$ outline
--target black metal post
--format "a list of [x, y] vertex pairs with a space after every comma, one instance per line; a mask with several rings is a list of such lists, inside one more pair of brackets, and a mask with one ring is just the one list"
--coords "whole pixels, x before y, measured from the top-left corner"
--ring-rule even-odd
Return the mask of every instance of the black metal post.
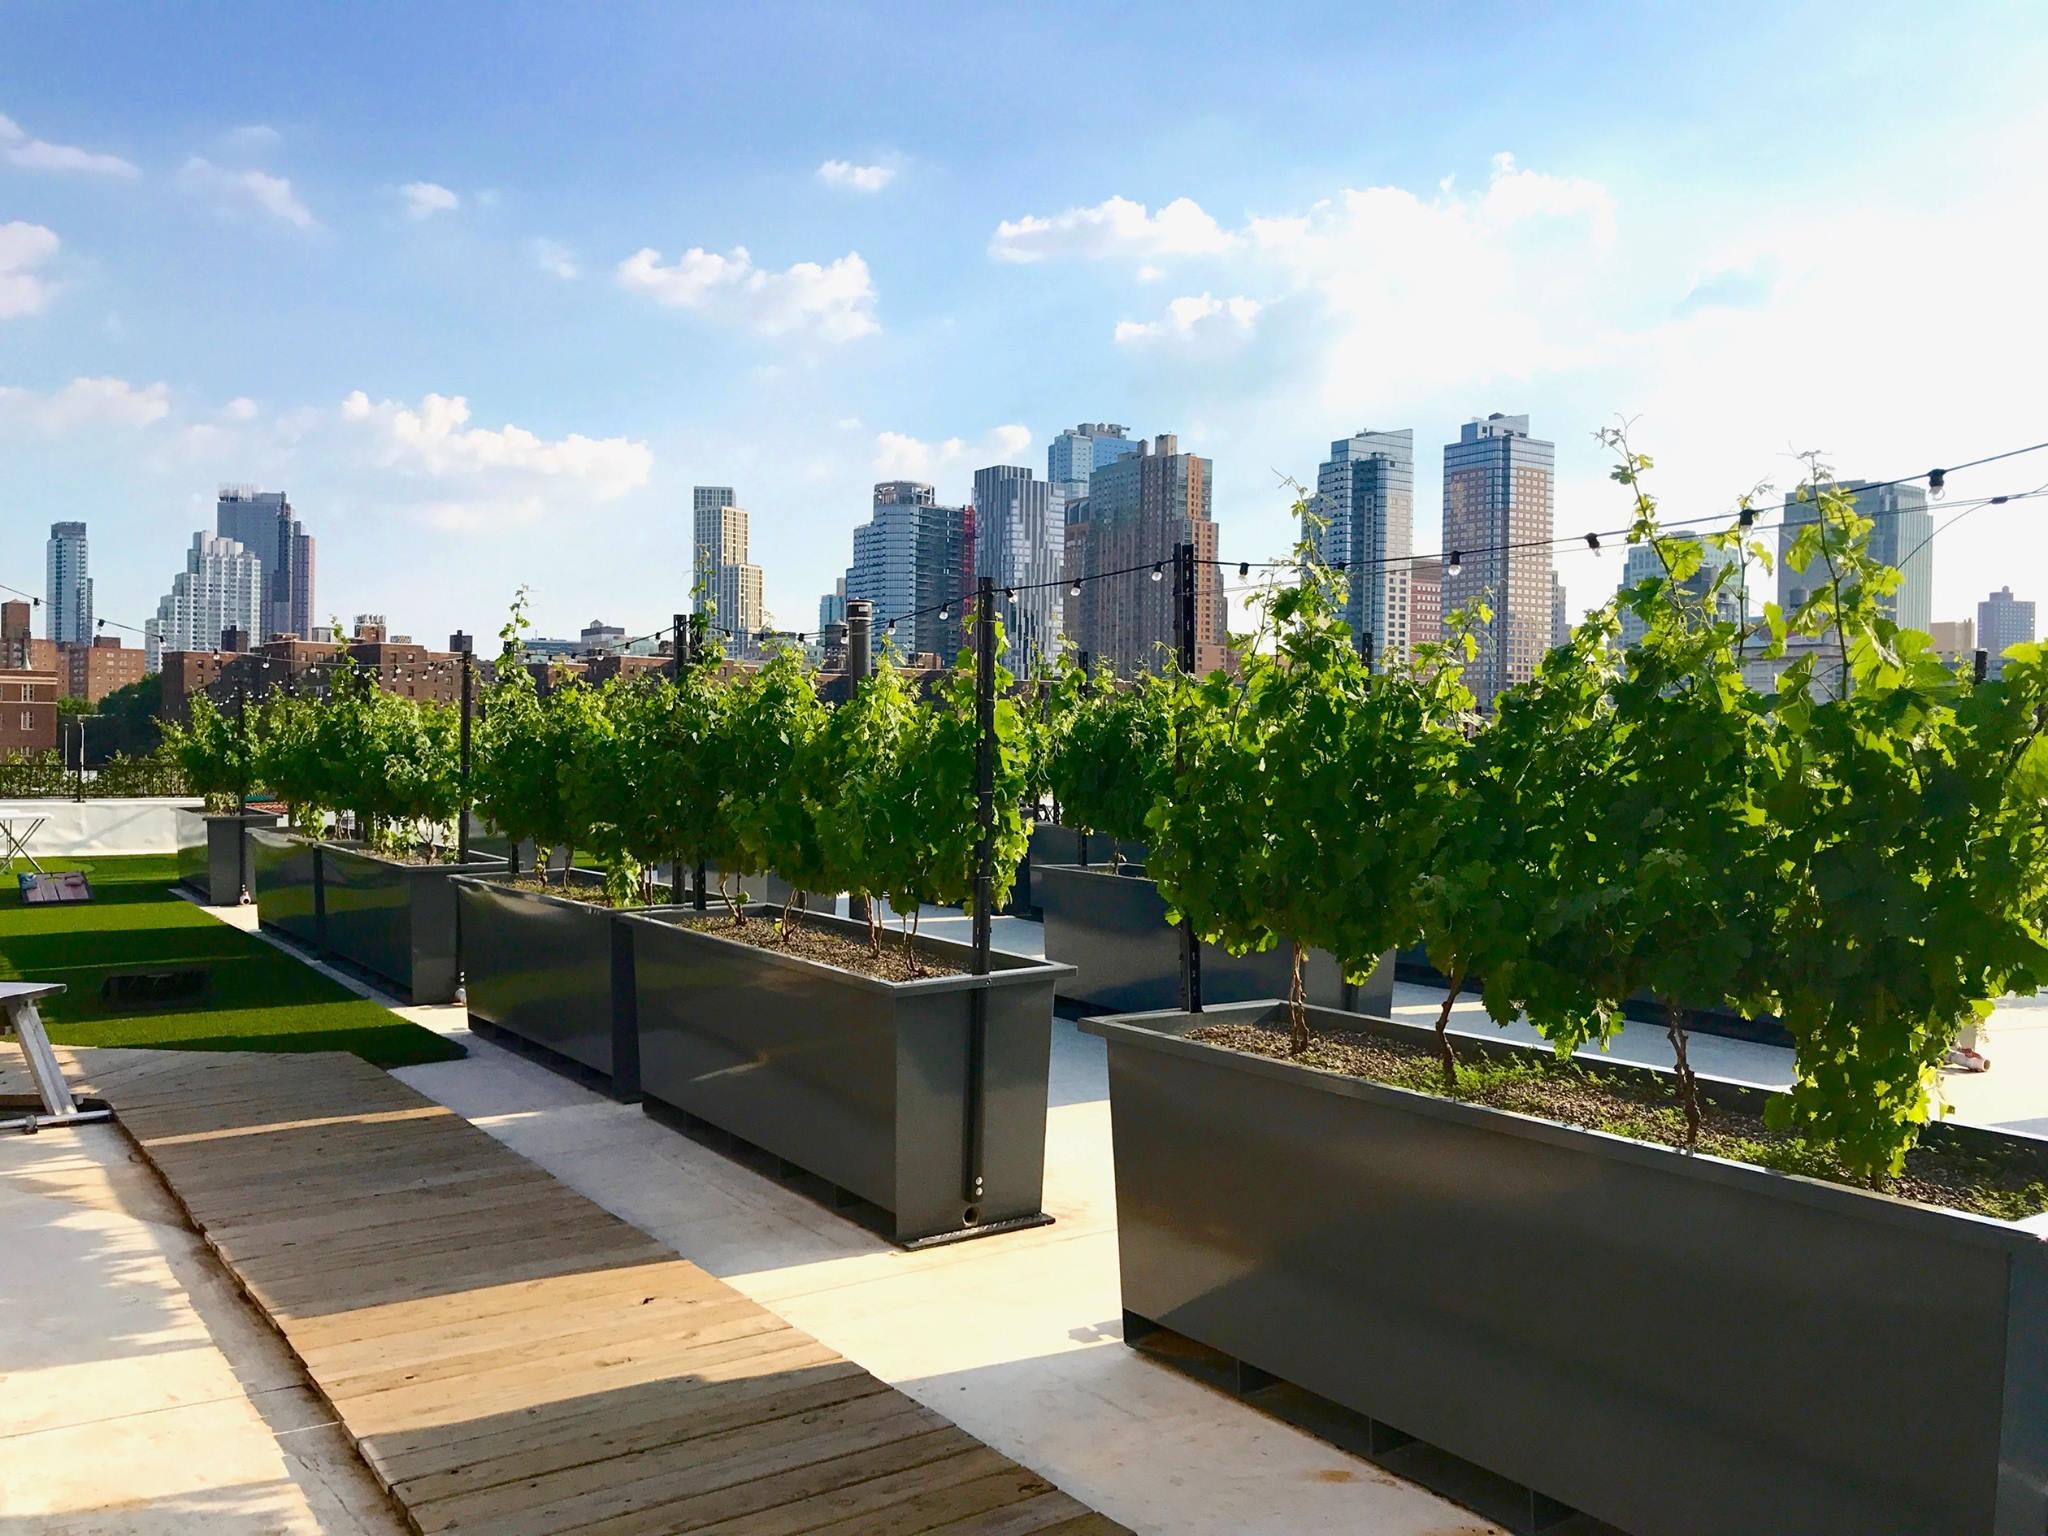
[[[1197, 566], [1193, 542], [1181, 542], [1176, 545], [1175, 562], [1178, 581], [1177, 631], [1180, 667], [1185, 679], [1195, 679], [1197, 659], [1196, 622]], [[1193, 1013], [1203, 1012], [1200, 941], [1185, 916], [1182, 923], [1181, 1003], [1183, 1011]], [[1178, 769], [1181, 748], [1176, 728], [1175, 755]]]
[[249, 790], [249, 743], [246, 722], [246, 678], [238, 669], [236, 687], [238, 734], [240, 739], [238, 756], [239, 772], [239, 789], [236, 809], [236, 836], [238, 875], [238, 904], [247, 905], [251, 902], [247, 873], [247, 828], [246, 815]]
[[[705, 618], [701, 613], [691, 615], [689, 622], [690, 633], [689, 652], [691, 664], [701, 663], [704, 654], [705, 638]], [[708, 871], [706, 862], [700, 859], [694, 869], [691, 905], [699, 913], [708, 909], [706, 890]]]
[[472, 788], [473, 681], [474, 673], [472, 652], [465, 647], [461, 659], [460, 727], [460, 800], [457, 861], [465, 866], [470, 860], [472, 820]]
[[1988, 673], [1989, 654], [1987, 649], [1978, 648], [1974, 651], [1973, 664], [1973, 680], [1979, 684], [1986, 680]]
[[1366, 629], [1361, 632], [1360, 641], [1362, 658], [1367, 671], [1370, 672], [1374, 669], [1376, 648], [1374, 631]]
[[73, 716], [75, 727], [76, 774], [75, 779], [75, 803], [83, 803], [85, 798], [84, 763], [84, 715]]
[[[1089, 838], [1085, 829], [1075, 828], [1074, 833], [1076, 844], [1076, 865], [1086, 868], [1089, 864]], [[1080, 648], [1077, 652], [1077, 660], [1084, 686], [1092, 676], [1092, 656], [1090, 650]]]
[[[988, 976], [992, 925], [995, 717], [995, 602], [993, 577], [983, 576], [978, 581], [975, 625], [977, 734], [976, 745], [976, 838], [974, 854], [974, 891], [972, 975]], [[963, 1197], [970, 1207], [978, 1206], [984, 1197], [986, 1111], [984, 1090], [988, 992], [982, 986], [971, 992], [967, 1064]]]

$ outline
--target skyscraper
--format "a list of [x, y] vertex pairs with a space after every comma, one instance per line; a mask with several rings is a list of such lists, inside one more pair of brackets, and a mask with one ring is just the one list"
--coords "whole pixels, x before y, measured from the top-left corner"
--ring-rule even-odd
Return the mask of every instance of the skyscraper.
[[1055, 436], [1047, 449], [1047, 473], [1056, 512], [1087, 494], [1093, 470], [1140, 451], [1141, 443], [1127, 438], [1125, 426], [1108, 423], [1082, 423]]
[[1443, 603], [1444, 585], [1443, 563], [1440, 555], [1414, 559], [1410, 567], [1409, 601], [1410, 623], [1410, 648], [1442, 641], [1444, 609]]
[[89, 643], [94, 632], [93, 585], [89, 572], [87, 529], [84, 522], [53, 522], [46, 548], [46, 584], [47, 638], [56, 645]]
[[1078, 596], [1070, 591], [1065, 610], [1066, 631], [1077, 647], [1126, 676], [1171, 663], [1177, 632], [1177, 595], [1172, 577], [1176, 544], [1193, 542], [1196, 562], [1196, 667], [1202, 674], [1226, 664], [1227, 619], [1216, 560], [1218, 531], [1211, 517], [1213, 466], [1208, 459], [1178, 452], [1176, 436], [1161, 433], [1152, 443], [1093, 471], [1087, 497], [1067, 510], [1067, 578], [1078, 583]]
[[1020, 678], [1050, 667], [1057, 657], [1062, 629], [1064, 550], [1064, 526], [1052, 507], [1050, 483], [1035, 479], [1030, 468], [995, 466], [976, 471], [973, 484], [976, 576], [989, 576], [997, 589], [1009, 648], [1007, 665]]
[[[1700, 545], [1702, 558], [1696, 571], [1680, 584], [1693, 597], [1703, 597], [1718, 570], [1736, 565], [1736, 552], [1718, 548], [1692, 533], [1678, 532], [1666, 536], [1671, 540]], [[1665, 574], [1665, 566], [1654, 546], [1645, 543], [1629, 546], [1619, 589], [1624, 590]], [[1717, 603], [1717, 618], [1729, 621], [1740, 619], [1740, 593], [1733, 575], [1722, 586]], [[1649, 627], [1641, 618], [1624, 608], [1621, 614], [1620, 641], [1624, 647], [1639, 643]]]
[[764, 624], [762, 568], [749, 562], [749, 518], [747, 512], [734, 504], [734, 491], [728, 486], [696, 486], [693, 491], [694, 566], [693, 571], [693, 612], [712, 611], [714, 627], [730, 632], [732, 653], [745, 656], [759, 653], [758, 633]]
[[266, 584], [264, 600], [252, 631], [260, 642], [279, 634], [309, 639], [316, 621], [315, 542], [295, 517], [286, 493], [260, 491], [251, 486], [223, 486], [218, 493], [215, 535], [235, 541], [262, 563]]
[[201, 532], [195, 533], [182, 570], [174, 576], [170, 590], [160, 601], [156, 615], [145, 626], [146, 667], [151, 673], [160, 670], [165, 652], [218, 649], [223, 631], [236, 628], [250, 635], [254, 644], [269, 589], [260, 560], [237, 541]]
[[2032, 600], [2017, 600], [2009, 586], [1992, 593], [1978, 605], [1976, 625], [1977, 645], [1988, 653], [1988, 676], [1999, 677], [2003, 670], [2003, 652], [2013, 645], [2031, 642], [2036, 638], [2036, 603]]
[[1530, 679], [1546, 651], [1551, 624], [1550, 541], [1553, 535], [1554, 444], [1529, 436], [1529, 417], [1495, 414], [1463, 424], [1459, 440], [1444, 448], [1443, 545], [1456, 559], [1447, 565], [1443, 603], [1447, 612], [1486, 598], [1494, 617], [1476, 631], [1480, 652], [1464, 675], [1482, 709], [1510, 685]]
[[[1860, 480], [1837, 481], [1838, 488], [1851, 496], [1858, 514], [1872, 521], [1868, 547], [1873, 558], [1902, 572], [1898, 590], [1881, 599], [1882, 606], [1900, 627], [1927, 631], [1932, 621], [1933, 521], [1924, 487], [1915, 484], [1876, 485]], [[1816, 501], [1791, 500], [1785, 505], [1779, 537], [1778, 602], [1789, 617], [1826, 578], [1825, 564], [1817, 558], [1805, 569], [1794, 569], [1786, 557], [1801, 526], [1817, 521], [1820, 512]]]
[[1569, 617], [1566, 591], [1554, 568], [1551, 575], [1551, 601], [1550, 646], [1553, 650], [1569, 642], [1571, 626]]
[[1413, 523], [1413, 430], [1383, 431], [1361, 429], [1355, 436], [1332, 442], [1329, 458], [1320, 467], [1316, 492], [1302, 531], [1326, 566], [1344, 566], [1345, 619], [1360, 650], [1391, 659], [1407, 656], [1410, 644]]
[[938, 505], [933, 486], [919, 482], [892, 481], [875, 484], [870, 521], [854, 529], [854, 563], [849, 572], [845, 596], [872, 602], [878, 655], [884, 644], [899, 662], [923, 653], [950, 664], [961, 645], [965, 595], [973, 591], [974, 523], [972, 508]]
[[818, 631], [821, 638], [826, 629], [836, 623], [843, 623], [846, 617], [847, 579], [843, 576], [837, 580], [834, 591], [823, 595], [820, 599], [818, 613]]

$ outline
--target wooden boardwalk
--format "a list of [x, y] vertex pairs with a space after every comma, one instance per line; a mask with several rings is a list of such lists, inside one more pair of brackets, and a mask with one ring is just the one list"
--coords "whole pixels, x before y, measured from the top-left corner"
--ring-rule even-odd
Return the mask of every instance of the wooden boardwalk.
[[[1106, 1534], [1123, 1530], [558, 1182], [463, 1119], [353, 1056], [60, 1050], [75, 1083], [107, 1099], [201, 1233], [285, 1340], [416, 1530], [516, 1536], [696, 1532], [725, 1536]], [[20, 1091], [21, 1057], [0, 1047], [0, 1092]]]

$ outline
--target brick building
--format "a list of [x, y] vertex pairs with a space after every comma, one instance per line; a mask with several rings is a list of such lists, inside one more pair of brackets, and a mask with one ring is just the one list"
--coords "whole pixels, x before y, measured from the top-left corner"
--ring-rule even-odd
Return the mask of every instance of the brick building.
[[98, 636], [88, 645], [67, 645], [59, 647], [56, 668], [61, 696], [81, 699], [95, 704], [108, 694], [142, 680], [146, 671], [146, 653], [140, 648], [125, 648], [118, 637]]
[[[358, 668], [371, 674], [378, 687], [402, 697], [454, 704], [461, 698], [461, 656], [453, 651], [436, 651], [410, 640], [391, 640], [380, 618], [365, 615], [349, 643], [282, 637], [243, 651], [173, 651], [163, 655], [163, 696], [159, 711], [160, 719], [181, 723], [188, 718], [190, 696], [200, 691], [231, 690], [239, 680], [253, 697], [280, 685], [311, 692], [322, 691], [345, 650]], [[488, 680], [491, 666], [481, 660], [477, 663], [478, 681]]]
[[0, 756], [54, 751], [58, 745], [57, 676], [54, 672], [11, 669], [0, 671]]

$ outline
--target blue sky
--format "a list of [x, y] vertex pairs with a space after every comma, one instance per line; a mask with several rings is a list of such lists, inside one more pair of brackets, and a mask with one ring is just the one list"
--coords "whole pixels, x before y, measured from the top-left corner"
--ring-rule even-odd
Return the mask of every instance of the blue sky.
[[[730, 482], [749, 510], [772, 613], [809, 629], [878, 477], [924, 477], [958, 499], [980, 463], [1043, 464], [1046, 439], [1075, 420], [1115, 419], [1213, 456], [1226, 556], [1278, 555], [1293, 537], [1276, 471], [1311, 479], [1330, 439], [1368, 425], [1417, 431], [1417, 551], [1438, 547], [1439, 447], [1469, 415], [1524, 410], [1559, 447], [1559, 532], [1625, 521], [1593, 429], [1627, 413], [1675, 512], [1710, 512], [1759, 480], [1793, 483], [1792, 450], [1822, 448], [1841, 473], [1882, 478], [2048, 438], [2039, 278], [2048, 228], [2043, 17], [2027, 6], [1408, 7], [1308, 6], [136, 6], [11, 3], [0, 29], [0, 581], [39, 591], [48, 521], [88, 520], [101, 615], [140, 623], [226, 480], [287, 489], [320, 542], [320, 607], [385, 612], [402, 632], [493, 631], [514, 588], [529, 583], [544, 633], [598, 618], [651, 630], [687, 600], [689, 486]], [[1937, 541], [1936, 616], [1963, 616], [1989, 586], [2048, 587], [2048, 522], [2023, 503], [1974, 515]], [[1957, 479], [1957, 495], [2028, 489], [2048, 480], [2048, 454]], [[1562, 559], [1575, 606], [1612, 589], [1619, 557]]]

